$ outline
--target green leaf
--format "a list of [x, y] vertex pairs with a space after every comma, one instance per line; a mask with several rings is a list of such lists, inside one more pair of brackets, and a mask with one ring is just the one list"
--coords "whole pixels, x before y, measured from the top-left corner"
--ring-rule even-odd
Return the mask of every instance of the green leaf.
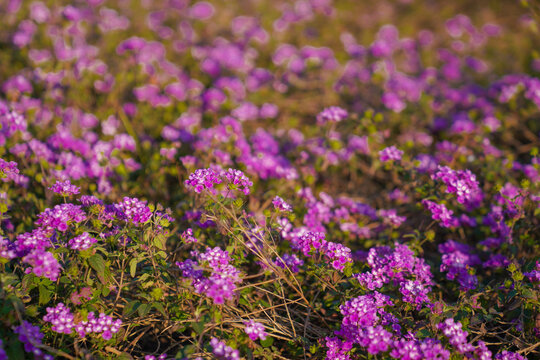
[[157, 310], [165, 317], [167, 317], [167, 315], [164, 307], [162, 303], [156, 302], [157, 303], [153, 303], [153, 307]]
[[152, 307], [152, 304], [151, 304], [145, 303], [147, 304], [142, 304], [138, 307], [137, 311], [138, 311], [139, 316], [143, 317], [147, 315], [150, 311]]
[[138, 262], [139, 261], [135, 258], [131, 260], [129, 264], [130, 268], [130, 274], [133, 279], [136, 275], [136, 270]]
[[274, 340], [272, 337], [268, 336], [267, 337], [265, 340], [261, 340], [260, 342], [261, 346], [265, 347], [269, 347], [273, 344]]
[[104, 279], [105, 270], [106, 266], [105, 261], [99, 254], [96, 254], [88, 258], [88, 262], [91, 267], [95, 270], [100, 278]]
[[37, 286], [39, 279], [32, 273], [25, 275], [22, 280], [22, 285], [24, 289], [28, 292]]
[[200, 335], [204, 329], [204, 327], [206, 323], [203, 319], [202, 321], [192, 323], [192, 327], [195, 331], [196, 333]]
[[154, 246], [161, 250], [165, 250], [166, 248], [166, 237], [163, 235], [162, 234], [155, 236], [155, 237], [153, 241]]
[[53, 292], [46, 288], [45, 286], [41, 285], [39, 287], [39, 304], [42, 305], [47, 304], [50, 300], [52, 296]]
[[129, 316], [133, 314], [138, 309], [141, 304], [139, 301], [135, 300], [130, 302], [124, 307], [123, 314], [125, 316]]

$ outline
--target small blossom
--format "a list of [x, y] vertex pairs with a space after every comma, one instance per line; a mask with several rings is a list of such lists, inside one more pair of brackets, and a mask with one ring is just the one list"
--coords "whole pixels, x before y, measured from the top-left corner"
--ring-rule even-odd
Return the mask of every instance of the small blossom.
[[39, 250], [35, 250], [23, 258], [23, 262], [29, 264], [31, 268], [26, 270], [27, 273], [33, 272], [37, 276], [41, 276], [46, 277], [52, 281], [56, 281], [58, 279], [61, 269], [60, 265], [52, 253], [45, 251]]
[[217, 359], [224, 360], [239, 360], [240, 358], [239, 351], [232, 348], [226, 345], [224, 341], [221, 341], [216, 338], [211, 338], [210, 344], [213, 349], [213, 353]]
[[33, 354], [35, 358], [41, 357], [45, 360], [53, 360], [53, 356], [46, 354], [44, 354], [40, 347], [42, 344], [42, 340], [44, 336], [41, 332], [39, 326], [33, 326], [32, 324], [25, 320], [22, 324], [14, 328], [14, 332], [19, 335], [18, 338], [24, 345], [25, 352]]
[[199, 240], [193, 236], [193, 232], [192, 228], [188, 228], [181, 234], [181, 238], [184, 242], [189, 243], [195, 243]]
[[112, 334], [117, 333], [122, 325], [122, 321], [119, 319], [115, 320], [111, 317], [101, 312], [98, 318], [96, 318], [94, 312], [89, 312], [86, 321], [82, 321], [76, 324], [75, 327], [80, 337], [84, 337], [88, 334], [93, 333], [101, 333], [102, 338], [105, 340], [109, 340], [112, 338]]
[[17, 167], [17, 163], [13, 161], [8, 162], [0, 158], [0, 177], [3, 181], [12, 180], [19, 174], [19, 170]]
[[76, 250], [85, 250], [90, 248], [93, 244], [97, 242], [97, 240], [88, 233], [84, 231], [84, 233], [74, 238], [69, 240], [68, 244], [71, 249]]
[[211, 169], [197, 169], [194, 173], [190, 174], [189, 179], [184, 182], [186, 186], [193, 189], [196, 193], [200, 193], [204, 190], [208, 190], [214, 193], [214, 186], [221, 183], [223, 181], [219, 173]]
[[272, 202], [276, 210], [281, 211], [287, 212], [291, 212], [293, 208], [280, 197], [276, 195]]
[[58, 181], [48, 189], [52, 190], [52, 191], [65, 197], [70, 195], [74, 195], [79, 193], [80, 192], [80, 188], [72, 184], [71, 184], [70, 180], [65, 180], [67, 181]]
[[268, 334], [265, 331], [265, 329], [263, 325], [254, 321], [255, 320], [250, 320], [246, 322], [244, 322], [245, 327], [246, 325], [245, 331], [249, 338], [254, 341], [258, 339], [265, 340]]
[[56, 307], [47, 307], [47, 315], [43, 316], [43, 320], [52, 324], [52, 330], [58, 333], [70, 334], [74, 326], [74, 317], [69, 308], [65, 307], [63, 303], [58, 303]]
[[348, 117], [348, 113], [346, 110], [336, 106], [332, 106], [325, 109], [317, 115], [317, 124], [320, 125], [330, 122], [336, 123], [341, 121]]
[[146, 223], [152, 215], [150, 208], [146, 205], [146, 201], [142, 201], [136, 198], [124, 197], [122, 202], [116, 205], [116, 209], [120, 212], [121, 218], [127, 221], [131, 221], [133, 224], [138, 225]]
[[390, 146], [380, 151], [379, 152], [380, 161], [385, 162], [393, 160], [398, 161], [396, 160], [401, 160], [402, 156], [404, 152], [403, 151], [398, 149], [394, 146]]

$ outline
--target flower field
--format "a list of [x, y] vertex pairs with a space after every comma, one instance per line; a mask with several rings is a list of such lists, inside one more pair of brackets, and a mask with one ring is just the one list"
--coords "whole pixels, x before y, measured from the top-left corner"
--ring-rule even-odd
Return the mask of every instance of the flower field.
[[540, 6], [533, 1], [309, 0], [0, 0], [0, 359], [326, 359], [330, 360], [383, 359], [448, 359], [507, 360], [540, 359]]

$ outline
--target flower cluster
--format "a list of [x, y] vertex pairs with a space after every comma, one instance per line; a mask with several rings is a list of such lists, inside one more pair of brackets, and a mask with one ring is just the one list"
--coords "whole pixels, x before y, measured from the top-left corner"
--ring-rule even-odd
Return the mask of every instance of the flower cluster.
[[459, 322], [456, 323], [453, 318], [448, 318], [443, 322], [437, 325], [438, 327], [448, 339], [451, 345], [461, 354], [465, 354], [474, 350], [474, 348], [471, 344], [467, 342], [467, 337], [468, 335], [467, 331], [462, 330], [462, 324]]
[[0, 236], [0, 258], [8, 259], [9, 260], [13, 259], [17, 257], [13, 244], [6, 238]]
[[56, 281], [60, 275], [61, 267], [58, 261], [51, 252], [43, 251], [39, 250], [35, 250], [27, 255], [22, 259], [24, 263], [26, 263], [31, 266], [25, 271], [28, 273], [33, 272], [37, 276], [41, 276], [46, 277], [52, 281]]
[[336, 106], [333, 106], [326, 108], [317, 115], [317, 124], [320, 125], [330, 122], [335, 123], [339, 122], [343, 120], [348, 117], [348, 112], [344, 109], [340, 107]]
[[234, 169], [229, 168], [224, 175], [224, 177], [227, 181], [227, 183], [237, 188], [247, 196], [250, 192], [250, 188], [253, 184], [252, 181], [247, 178], [242, 171]]
[[15, 250], [16, 248], [17, 256], [21, 257], [26, 255], [30, 252], [35, 250], [42, 251], [52, 246], [51, 240], [48, 235], [44, 230], [37, 228], [39, 229], [35, 229], [30, 233], [25, 233], [17, 235], [14, 245]]
[[329, 261], [330, 259], [333, 268], [339, 271], [343, 271], [347, 263], [352, 263], [351, 249], [341, 244], [327, 241], [323, 232], [314, 232], [308, 231], [300, 236], [292, 245], [295, 248], [301, 251], [306, 257], [312, 252], [323, 254]]
[[192, 228], [187, 228], [181, 235], [181, 239], [186, 243], [195, 243], [199, 240], [193, 236], [193, 232]]
[[385, 329], [385, 325], [397, 330], [399, 329], [398, 320], [383, 309], [393, 304], [389, 297], [376, 292], [371, 294], [360, 296], [350, 300], [340, 306], [340, 311], [343, 316], [341, 327], [335, 334], [343, 337], [348, 341], [352, 343], [356, 343], [363, 347], [365, 347], [370, 354], [377, 354], [381, 352], [386, 352], [391, 347], [393, 340], [392, 332]]
[[230, 168], [225, 171], [220, 169], [216, 170], [209, 168], [207, 169], [199, 169], [192, 173], [185, 182], [186, 186], [193, 189], [196, 193], [200, 193], [204, 190], [206, 190], [213, 194], [217, 193], [215, 186], [224, 182], [228, 184], [230, 188], [236, 189], [240, 190], [243, 194], [248, 195], [251, 189], [250, 189], [253, 184], [251, 180], [240, 170]]
[[52, 190], [52, 191], [65, 197], [72, 195], [78, 194], [80, 192], [80, 188], [72, 184], [71, 184], [70, 180], [65, 180], [67, 181], [58, 181], [48, 189]]
[[[213, 299], [215, 303], [222, 304], [225, 300], [229, 300], [233, 298], [237, 283], [241, 282], [240, 273], [234, 266], [230, 264], [231, 260], [227, 251], [224, 251], [218, 247], [212, 248], [208, 248], [204, 253], [192, 252], [193, 255], [197, 257], [198, 262], [188, 259], [183, 262], [177, 262], [176, 264], [182, 271], [182, 276], [192, 279], [192, 284], [198, 294], [205, 294]], [[210, 274], [207, 278], [204, 274], [203, 266], [206, 262], [210, 269]]]
[[122, 321], [119, 319], [115, 320], [111, 317], [101, 312], [96, 319], [94, 312], [89, 312], [87, 316], [87, 320], [82, 321], [76, 324], [75, 328], [80, 337], [84, 337], [88, 334], [93, 333], [101, 333], [101, 337], [105, 340], [109, 340], [112, 338], [112, 334], [117, 333], [122, 325]]
[[432, 219], [440, 222], [441, 226], [446, 228], [455, 227], [458, 225], [458, 221], [453, 215], [453, 211], [446, 208], [445, 204], [438, 204], [432, 201], [424, 199], [422, 203], [432, 214]]
[[368, 254], [367, 263], [372, 269], [368, 272], [354, 275], [361, 284], [371, 290], [377, 289], [381, 288], [384, 284], [390, 283], [399, 286], [403, 301], [415, 304], [419, 307], [425, 303], [429, 305], [431, 302], [427, 295], [430, 291], [433, 277], [430, 270], [430, 266], [425, 263], [424, 259], [416, 257], [412, 251], [405, 245], [401, 244], [396, 244], [394, 249], [385, 246], [371, 248]]
[[19, 170], [17, 166], [17, 163], [13, 161], [4, 161], [6, 160], [0, 158], [0, 177], [3, 181], [12, 180], [13, 180], [16, 175], [19, 174]]
[[223, 182], [221, 175], [216, 170], [210, 169], [197, 169], [194, 173], [190, 174], [189, 178], [185, 181], [185, 185], [193, 189], [196, 193], [200, 193], [204, 190], [210, 191], [211, 193], [215, 193], [214, 186]]
[[144, 224], [151, 218], [152, 212], [148, 206], [146, 205], [146, 201], [142, 201], [136, 198], [124, 197], [122, 202], [115, 205], [118, 211], [121, 218], [136, 225]]
[[76, 237], [69, 240], [68, 244], [71, 249], [76, 250], [85, 250], [90, 248], [91, 246], [97, 242], [97, 239], [91, 236], [88, 232], [84, 232], [84, 233]]
[[268, 335], [265, 331], [265, 330], [264, 326], [260, 323], [254, 321], [254, 320], [251, 320], [244, 322], [245, 328], [245, 332], [249, 337], [250, 339], [254, 341], [258, 339], [265, 340]]
[[392, 160], [396, 161], [401, 160], [402, 156], [404, 152], [403, 151], [398, 149], [394, 146], [391, 146], [384, 149], [379, 152], [379, 157], [382, 162], [387, 162]]
[[538, 261], [537, 260], [535, 269], [530, 272], [527, 272], [523, 274], [531, 281], [531, 282], [540, 284], [540, 261]]
[[272, 205], [273, 204], [275, 209], [279, 211], [287, 212], [291, 212], [293, 210], [291, 206], [287, 203], [280, 197], [276, 195], [272, 201]]
[[295, 273], [299, 271], [299, 267], [303, 265], [304, 261], [296, 256], [295, 254], [290, 254], [284, 253], [286, 254], [281, 255], [281, 257], [276, 259], [275, 261], [276, 265], [277, 265], [282, 268], [288, 267], [292, 270], [291, 271]]
[[49, 232], [56, 230], [64, 232], [68, 229], [68, 225], [72, 222], [79, 223], [86, 219], [86, 213], [82, 210], [80, 206], [69, 203], [57, 205], [52, 209], [48, 208], [45, 211], [38, 215], [38, 220], [34, 223], [45, 231]]
[[526, 360], [526, 358], [521, 355], [517, 353], [512, 352], [505, 350], [503, 350], [503, 351], [495, 356], [495, 360]]
[[49, 360], [54, 360], [53, 356], [46, 354], [41, 350], [42, 340], [44, 336], [41, 332], [39, 326], [34, 326], [30, 323], [24, 320], [22, 324], [14, 328], [14, 332], [19, 335], [18, 338], [24, 345], [24, 350], [28, 353], [33, 354], [34, 358], [38, 359]]
[[56, 307], [47, 307], [47, 315], [43, 316], [43, 320], [52, 324], [52, 330], [58, 333], [70, 334], [74, 326], [74, 317], [70, 310], [64, 304], [59, 302]]
[[151, 355], [146, 355], [144, 358], [144, 360], [165, 360], [167, 358], [167, 354], [165, 353], [163, 353], [156, 357], [157, 356]]
[[439, 166], [437, 171], [432, 176], [433, 179], [442, 181], [446, 186], [446, 192], [449, 193], [456, 194], [457, 201], [462, 204], [470, 204], [477, 201], [478, 197], [480, 194], [479, 184], [474, 174], [469, 170], [453, 170], [446, 166]]
[[224, 360], [239, 360], [240, 358], [239, 351], [230, 347], [226, 345], [224, 341], [221, 341], [214, 337], [211, 339], [210, 344], [213, 348], [212, 352], [217, 359]]
[[446, 243], [439, 245], [439, 252], [442, 253], [442, 263], [440, 267], [440, 272], [447, 272], [446, 277], [450, 280], [457, 279], [458, 282], [463, 289], [475, 289], [477, 285], [478, 281], [477, 277], [469, 271], [481, 264], [481, 262], [477, 255], [472, 253], [472, 248], [468, 245], [449, 240]]
[[[200, 355], [233, 360], [241, 356], [226, 343], [254, 357], [292, 358], [308, 350], [294, 336], [327, 345], [327, 359], [350, 360], [365, 357], [406, 359], [521, 359], [520, 354], [503, 351], [495, 356], [490, 334], [496, 330], [503, 347], [534, 358], [540, 350], [533, 345], [540, 333], [535, 311], [540, 294], [540, 265], [536, 245], [540, 199], [540, 160], [538, 148], [540, 101], [540, 58], [535, 52], [536, 21], [532, 7], [506, 1], [503, 7], [457, 6], [451, 2], [432, 2], [430, 9], [444, 15], [459, 9], [467, 13], [435, 22], [419, 1], [250, 0], [225, 2], [216, 0], [73, 1], [3, 0], [0, 4], [0, 254], [2, 318], [0, 360], [20, 349], [13, 327], [32, 358], [42, 359], [57, 346], [68, 356], [111, 357], [110, 339], [122, 324], [111, 315], [124, 311], [130, 322], [114, 347], [149, 360], [168, 356], [151, 347], [155, 333], [138, 331], [149, 312], [161, 332], [169, 325], [159, 322], [170, 315], [182, 322], [183, 334], [200, 333], [196, 350]], [[178, 286], [169, 266], [177, 264], [184, 283], [180, 298], [167, 290]], [[174, 350], [189, 352], [190, 338], [177, 333]], [[468, 343], [467, 332], [477, 334], [487, 342]], [[518, 49], [517, 62], [497, 54]], [[77, 315], [64, 304], [85, 307]], [[303, 319], [300, 306], [309, 308], [309, 319]], [[271, 310], [260, 323], [253, 320], [267, 310]], [[45, 323], [43, 334], [31, 324]], [[78, 338], [58, 342], [67, 333]], [[513, 24], [508, 31], [496, 24]], [[372, 25], [392, 21], [376, 30]], [[476, 23], [486, 17], [495, 23]], [[240, 195], [250, 201], [232, 201]], [[407, 16], [394, 16], [406, 8]], [[271, 328], [275, 338], [266, 338]]]

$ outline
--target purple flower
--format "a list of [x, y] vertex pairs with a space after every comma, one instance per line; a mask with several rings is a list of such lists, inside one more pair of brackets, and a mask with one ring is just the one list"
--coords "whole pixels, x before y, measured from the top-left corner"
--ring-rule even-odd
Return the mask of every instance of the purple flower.
[[[403, 289], [409, 291], [404, 294], [406, 299], [409, 299], [409, 292], [413, 291], [409, 286], [413, 285], [416, 287], [420, 285], [424, 286], [428, 289], [432, 282], [432, 275], [430, 270], [430, 266], [425, 263], [424, 259], [415, 257], [413, 252], [405, 245], [397, 244], [394, 249], [386, 246], [376, 247], [370, 249], [367, 259], [367, 263], [372, 269], [368, 272], [354, 275], [361, 284], [371, 290], [377, 289], [388, 283], [401, 284], [411, 278], [418, 281], [413, 284], [404, 285]], [[420, 291], [414, 290], [416, 292]]]
[[350, 356], [345, 353], [349, 352], [353, 347], [352, 341], [342, 341], [336, 337], [326, 337], [325, 339], [326, 343], [325, 344], [327, 348], [326, 359], [329, 360], [351, 360]]
[[460, 285], [464, 289], [475, 289], [478, 281], [476, 276], [469, 273], [469, 269], [481, 264], [481, 262], [477, 255], [472, 254], [472, 249], [467, 245], [456, 242], [452, 240], [446, 241], [446, 243], [439, 245], [439, 252], [443, 253], [442, 259], [442, 263], [440, 267], [440, 272], [447, 272], [447, 279], [452, 280], [457, 279]]
[[31, 268], [26, 270], [26, 274], [32, 272], [37, 276], [41, 276], [46, 277], [52, 281], [56, 281], [60, 274], [61, 266], [51, 252], [40, 250], [34, 250], [23, 258], [23, 262], [29, 264]]
[[330, 242], [325, 240], [325, 234], [322, 232], [315, 232], [307, 231], [294, 240], [292, 245], [294, 249], [302, 251], [305, 256], [309, 256], [312, 251], [316, 254], [319, 253], [325, 256], [325, 258], [329, 260], [333, 268], [341, 272], [343, 272], [347, 263], [352, 263], [352, 257], [350, 248], [338, 243]]
[[189, 243], [195, 243], [199, 240], [193, 236], [193, 232], [192, 228], [188, 228], [181, 234], [181, 238], [184, 242]]
[[194, 173], [190, 174], [189, 179], [184, 182], [186, 186], [193, 189], [196, 193], [200, 193], [204, 190], [207, 190], [213, 193], [215, 192], [214, 186], [218, 184], [222, 183], [223, 179], [221, 177], [219, 173], [209, 168], [210, 169], [197, 169]]
[[347, 118], [348, 114], [346, 110], [341, 108], [337, 106], [332, 106], [325, 109], [317, 115], [317, 124], [320, 125], [330, 122], [335, 123], [339, 122]]
[[502, 352], [496, 355], [495, 356], [495, 360], [526, 360], [526, 358], [517, 353], [512, 352], [504, 350]]
[[456, 323], [453, 318], [447, 318], [444, 322], [437, 325], [438, 329], [442, 330], [443, 334], [447, 337], [450, 343], [459, 353], [464, 354], [470, 352], [474, 350], [474, 348], [471, 344], [467, 342], [467, 331], [462, 330], [462, 324], [459, 322]]
[[117, 333], [122, 325], [122, 321], [119, 319], [115, 320], [110, 316], [103, 313], [100, 313], [98, 318], [96, 318], [94, 312], [89, 312], [86, 321], [82, 321], [76, 324], [75, 327], [80, 337], [84, 337], [90, 333], [101, 333], [102, 338], [105, 340], [109, 340], [112, 338], [112, 334]]
[[238, 186], [241, 191], [247, 196], [250, 192], [250, 188], [253, 184], [244, 174], [242, 171], [229, 168], [224, 176], [228, 183], [235, 186]]
[[[212, 298], [216, 304], [223, 304], [226, 299], [229, 300], [233, 298], [235, 293], [237, 283], [241, 282], [240, 275], [240, 271], [230, 264], [230, 258], [228, 252], [223, 250], [218, 247], [213, 248], [207, 248], [204, 253], [192, 252], [197, 258], [198, 262], [188, 259], [183, 262], [177, 262], [176, 264], [182, 271], [182, 276], [191, 279], [196, 292], [200, 294], [203, 293]], [[205, 277], [203, 264], [207, 264], [210, 268], [210, 275]]]
[[88, 249], [95, 243], [97, 243], [97, 239], [91, 236], [88, 232], [84, 232], [84, 233], [76, 237], [69, 240], [68, 244], [71, 249], [76, 250], [84, 250]]
[[537, 261], [536, 264], [536, 268], [530, 272], [528, 272], [524, 273], [525, 277], [526, 275], [532, 283], [540, 283], [540, 261]]
[[245, 333], [248, 335], [250, 339], [254, 341], [258, 339], [265, 340], [268, 335], [265, 331], [265, 329], [263, 325], [254, 321], [255, 320], [248, 320], [250, 321], [244, 322], [245, 328]]
[[79, 223], [86, 220], [86, 213], [82, 210], [80, 206], [69, 203], [57, 205], [52, 209], [48, 208], [45, 211], [38, 215], [38, 220], [34, 223], [40, 226], [40, 228], [48, 232], [52, 232], [54, 229], [64, 232], [68, 229], [68, 225], [72, 222]]
[[240, 358], [239, 351], [232, 348], [226, 345], [224, 341], [221, 341], [214, 337], [211, 339], [210, 344], [213, 349], [213, 353], [217, 359], [224, 360], [239, 360]]
[[382, 162], [386, 162], [392, 160], [401, 160], [402, 156], [404, 152], [403, 151], [398, 149], [394, 146], [391, 146], [379, 151], [379, 157]]
[[142, 201], [136, 198], [124, 197], [122, 202], [115, 205], [116, 209], [120, 212], [120, 217], [126, 221], [131, 222], [135, 225], [140, 225], [145, 223], [151, 218], [152, 214], [150, 208], [146, 205], [146, 201]]
[[144, 360], [165, 360], [167, 358], [167, 354], [165, 353], [163, 353], [156, 358], [155, 356], [151, 355], [146, 355], [144, 358]]
[[435, 180], [441, 180], [446, 186], [446, 192], [456, 194], [458, 203], [467, 204], [474, 202], [480, 192], [479, 185], [475, 175], [469, 170], [461, 170], [455, 171], [446, 166], [439, 166], [437, 172], [431, 176]]
[[399, 113], [403, 110], [405, 109], [406, 105], [405, 101], [402, 100], [400, 96], [393, 92], [385, 92], [382, 97], [382, 102], [385, 106], [387, 108], [394, 111], [394, 112]]
[[46, 354], [44, 354], [40, 347], [42, 344], [42, 340], [44, 336], [41, 332], [39, 326], [33, 326], [32, 324], [25, 320], [22, 324], [14, 328], [14, 332], [19, 335], [18, 338], [24, 345], [24, 350], [28, 353], [32, 353], [35, 358], [39, 358], [41, 357], [45, 360], [54, 360], [53, 356]]
[[13, 259], [17, 257], [13, 244], [7, 239], [1, 236], [0, 237], [0, 258], [4, 258], [9, 260]]
[[291, 254], [283, 254], [282, 256], [281, 254], [281, 259], [279, 258], [278, 257], [275, 261], [276, 265], [282, 268], [289, 267], [293, 273], [295, 273], [299, 271], [299, 266], [302, 266], [304, 263], [304, 261], [300, 259], [294, 254], [290, 255]]
[[65, 197], [72, 195], [78, 194], [80, 192], [80, 188], [76, 186], [71, 184], [70, 180], [65, 180], [67, 181], [58, 181], [53, 185], [52, 185], [49, 189], [58, 194], [60, 194]]
[[205, 20], [208, 19], [213, 16], [213, 15], [215, 11], [214, 6], [208, 2], [204, 1], [202, 1], [195, 3], [189, 10], [189, 15], [194, 18], [201, 20]]
[[434, 202], [425, 199], [421, 201], [425, 207], [431, 211], [432, 215], [432, 219], [440, 222], [442, 226], [447, 228], [454, 227], [458, 226], [458, 221], [453, 215], [453, 210], [448, 210], [444, 204], [438, 204]]
[[274, 204], [275, 209], [279, 211], [290, 212], [293, 210], [291, 206], [287, 203], [280, 197], [276, 195], [272, 202], [273, 206]]
[[3, 342], [0, 338], [0, 360], [8, 360], [8, 358], [3, 346]]
[[63, 303], [58, 303], [56, 307], [47, 307], [47, 315], [43, 316], [43, 320], [52, 324], [52, 330], [58, 333], [70, 334], [74, 326], [74, 317], [69, 308], [65, 307]]
[[47, 232], [41, 229], [35, 229], [30, 233], [24, 233], [18, 235], [14, 244], [17, 252], [17, 255], [21, 257], [24, 256], [30, 252], [36, 250], [42, 251], [52, 246], [52, 244]]
[[88, 207], [94, 205], [103, 205], [103, 201], [92, 195], [83, 195], [79, 198], [79, 202], [85, 207]]

